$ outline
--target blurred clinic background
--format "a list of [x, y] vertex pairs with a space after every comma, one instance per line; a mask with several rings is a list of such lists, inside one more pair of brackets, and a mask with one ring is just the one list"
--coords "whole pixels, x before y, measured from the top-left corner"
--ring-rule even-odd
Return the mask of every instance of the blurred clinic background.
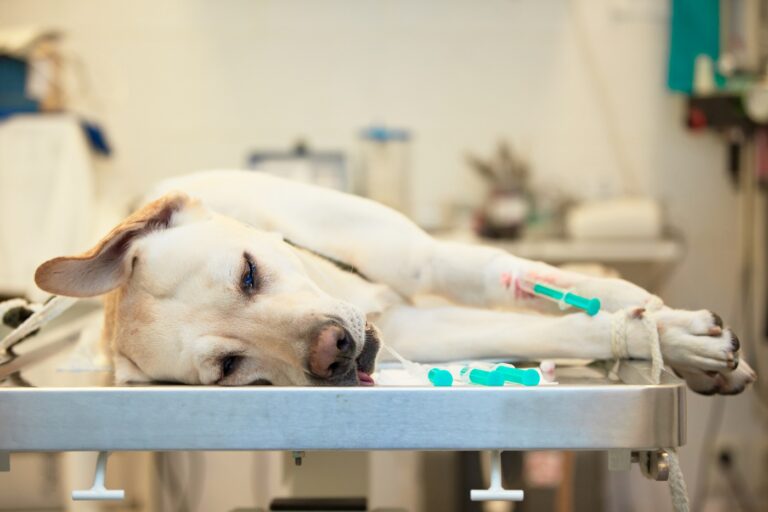
[[[768, 362], [765, 189], [768, 184], [768, 2], [757, 0], [392, 0], [180, 1], [0, 0], [0, 296], [45, 297], [31, 282], [36, 265], [50, 256], [79, 251], [125, 216], [142, 192], [160, 179], [200, 169], [239, 168], [268, 172], [372, 197], [402, 211], [438, 237], [494, 244], [522, 256], [602, 274], [621, 275], [659, 294], [669, 306], [718, 311], [739, 334], [746, 357], [763, 380], [739, 397], [705, 397], [688, 392], [688, 441], [679, 453], [695, 511], [768, 511]], [[268, 505], [276, 495], [367, 496], [370, 506], [411, 511], [511, 510], [470, 504], [461, 486], [478, 458], [456, 453], [311, 453], [300, 469], [283, 453], [139, 453], [115, 455], [109, 475], [128, 489], [130, 500], [116, 505], [72, 504], [66, 493], [86, 485], [92, 474], [59, 454], [16, 454], [12, 471], [0, 473], [0, 510], [143, 510], [216, 511]], [[608, 473], [605, 453], [513, 453], [508, 468], [528, 494], [515, 511], [671, 511], [667, 486], [644, 479], [639, 472]]]

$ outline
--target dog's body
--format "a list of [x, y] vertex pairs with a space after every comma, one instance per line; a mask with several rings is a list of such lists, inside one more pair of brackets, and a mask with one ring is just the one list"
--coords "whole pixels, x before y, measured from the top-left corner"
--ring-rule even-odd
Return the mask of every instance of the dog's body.
[[[130, 217], [90, 251], [81, 256], [54, 259], [39, 267], [36, 278], [40, 288], [65, 295], [90, 296], [107, 293], [105, 338], [112, 344], [118, 381], [164, 380], [209, 384], [369, 384], [378, 345], [377, 325], [387, 343], [409, 358], [428, 362], [488, 357], [528, 359], [551, 358], [612, 358], [616, 352], [616, 319], [632, 307], [636, 319], [623, 322], [621, 354], [635, 358], [651, 357], [644, 314], [657, 324], [663, 357], [697, 392], [735, 394], [756, 378], [745, 362], [738, 364], [738, 340], [711, 311], [642, 310], [656, 298], [646, 291], [623, 280], [593, 278], [522, 259], [496, 249], [437, 241], [395, 211], [361, 198], [251, 172], [211, 171], [165, 181], [151, 196], [156, 199]], [[519, 277], [540, 279], [583, 295], [600, 297], [604, 309], [593, 318], [581, 313], [562, 314], [550, 303], [519, 290]], [[413, 306], [415, 296], [440, 295], [455, 305], [428, 308]], [[512, 312], [521, 309], [536, 309], [537, 313]]]

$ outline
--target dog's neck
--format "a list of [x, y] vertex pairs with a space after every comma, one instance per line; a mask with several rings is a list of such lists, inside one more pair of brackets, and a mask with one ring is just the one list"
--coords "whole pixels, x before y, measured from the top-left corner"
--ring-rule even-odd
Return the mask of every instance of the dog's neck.
[[402, 303], [406, 300], [385, 285], [379, 284], [357, 272], [352, 271], [353, 267], [323, 256], [292, 243], [296, 254], [303, 263], [308, 275], [323, 291], [337, 299], [343, 300], [356, 306], [368, 316], [380, 313], [395, 304]]
[[287, 244], [301, 251], [307, 252], [317, 257], [325, 260], [332, 264], [340, 270], [354, 274], [368, 282], [372, 282], [373, 281], [364, 274], [355, 266], [323, 254], [298, 244], [289, 239], [283, 239]]

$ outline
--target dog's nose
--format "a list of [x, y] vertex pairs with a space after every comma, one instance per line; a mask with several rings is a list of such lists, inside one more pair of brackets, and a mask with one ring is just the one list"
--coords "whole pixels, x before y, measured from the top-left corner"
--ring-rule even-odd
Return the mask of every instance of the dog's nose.
[[352, 356], [354, 344], [348, 333], [338, 325], [332, 324], [321, 329], [313, 342], [309, 360], [309, 369], [314, 375], [324, 378], [329, 378], [346, 373], [352, 363]]

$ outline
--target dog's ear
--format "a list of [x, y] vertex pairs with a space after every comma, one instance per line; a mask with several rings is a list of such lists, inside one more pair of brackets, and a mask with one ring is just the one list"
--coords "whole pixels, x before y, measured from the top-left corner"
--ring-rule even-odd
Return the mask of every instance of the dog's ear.
[[39, 266], [35, 275], [35, 282], [42, 289], [51, 293], [75, 297], [89, 297], [103, 294], [116, 288], [125, 282], [130, 275], [131, 263], [127, 257], [132, 243], [136, 238], [154, 230], [165, 229], [173, 225], [175, 214], [196, 201], [183, 194], [170, 194], [154, 201], [133, 213], [88, 251], [80, 255], [54, 258]]

